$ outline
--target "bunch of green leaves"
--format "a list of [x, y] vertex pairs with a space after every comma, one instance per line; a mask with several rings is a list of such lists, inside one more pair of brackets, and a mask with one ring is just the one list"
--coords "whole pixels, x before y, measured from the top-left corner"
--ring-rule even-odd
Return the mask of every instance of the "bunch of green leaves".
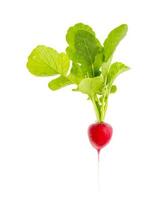
[[127, 25], [125, 24], [120, 25], [109, 33], [108, 36], [102, 45], [96, 37], [95, 33], [92, 28], [87, 25], [80, 23], [78, 23], [68, 29], [66, 36], [66, 38], [68, 45], [65, 52], [59, 53], [55, 49], [42, 45], [37, 46], [31, 53], [28, 58], [27, 67], [30, 72], [34, 75], [39, 76], [55, 76], [55, 78], [48, 83], [49, 88], [54, 91], [66, 86], [73, 84], [77, 85], [76, 89], [73, 89], [73, 91], [79, 91], [86, 94], [93, 104], [95, 109], [97, 120], [100, 122], [104, 121], [105, 116], [108, 104], [108, 99], [109, 95], [116, 92], [117, 88], [114, 82], [117, 76], [123, 72], [129, 69], [126, 65], [120, 62], [116, 62], [112, 63], [112, 58], [115, 50], [121, 40], [123, 39], [127, 32]]

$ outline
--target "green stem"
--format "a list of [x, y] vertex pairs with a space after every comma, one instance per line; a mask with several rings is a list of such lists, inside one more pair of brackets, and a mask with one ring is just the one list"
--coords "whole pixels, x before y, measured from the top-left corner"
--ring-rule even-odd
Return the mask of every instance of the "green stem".
[[107, 109], [108, 105], [108, 98], [106, 98], [103, 103], [102, 105], [101, 114], [101, 120], [104, 121]]
[[91, 99], [93, 104], [96, 115], [97, 120], [98, 122], [102, 122], [101, 118], [100, 107], [95, 98], [96, 97], [92, 97]]
[[101, 109], [100, 107], [101, 113], [101, 120], [104, 121], [106, 112], [107, 111], [108, 99], [108, 94], [109, 94], [107, 90], [107, 88], [105, 85], [105, 90], [102, 97], [101, 104]]
[[100, 100], [97, 95], [96, 95], [91, 98], [95, 111], [98, 123], [99, 122], [104, 122], [105, 117], [108, 105], [108, 98], [110, 91], [111, 90], [107, 87], [106, 86], [104, 93], [103, 92], [102, 96]]

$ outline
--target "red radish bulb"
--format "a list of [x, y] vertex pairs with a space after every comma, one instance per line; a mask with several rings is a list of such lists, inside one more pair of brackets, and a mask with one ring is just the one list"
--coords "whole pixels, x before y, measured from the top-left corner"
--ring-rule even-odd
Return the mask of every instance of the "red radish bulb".
[[103, 123], [95, 123], [90, 125], [88, 129], [88, 134], [90, 142], [95, 149], [99, 152], [104, 146], [108, 144], [112, 136], [112, 134], [113, 130], [111, 126], [107, 123], [101, 122]]

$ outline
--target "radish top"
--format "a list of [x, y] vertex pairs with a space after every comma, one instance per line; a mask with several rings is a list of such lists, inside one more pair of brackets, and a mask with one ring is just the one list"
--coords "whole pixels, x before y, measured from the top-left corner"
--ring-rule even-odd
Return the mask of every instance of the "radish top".
[[86, 25], [82, 23], [78, 23], [68, 29], [66, 36], [66, 38], [68, 45], [65, 52], [59, 53], [55, 49], [42, 45], [37, 46], [31, 53], [28, 58], [27, 67], [30, 72], [34, 75], [39, 76], [54, 76], [56, 77], [47, 84], [49, 88], [54, 91], [71, 84], [75, 84], [77, 87], [72, 91], [78, 91], [86, 94], [93, 104], [98, 122], [103, 122], [104, 120], [108, 105], [108, 99], [109, 95], [116, 92], [117, 88], [114, 82], [117, 76], [123, 72], [129, 69], [126, 65], [120, 62], [116, 62], [112, 63], [112, 58], [118, 44], [123, 39], [127, 32], [128, 28], [126, 24], [123, 24], [112, 30], [102, 45], [96, 37], [95, 33], [90, 26]]

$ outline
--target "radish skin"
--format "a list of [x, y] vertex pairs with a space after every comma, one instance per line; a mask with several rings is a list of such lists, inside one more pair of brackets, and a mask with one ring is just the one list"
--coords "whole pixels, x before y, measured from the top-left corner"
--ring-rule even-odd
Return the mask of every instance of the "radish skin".
[[102, 122], [100, 123], [96, 122], [98, 123], [91, 124], [88, 129], [88, 134], [89, 140], [91, 144], [98, 152], [99, 153], [101, 149], [107, 145], [111, 139], [113, 131], [112, 127], [108, 123]]

